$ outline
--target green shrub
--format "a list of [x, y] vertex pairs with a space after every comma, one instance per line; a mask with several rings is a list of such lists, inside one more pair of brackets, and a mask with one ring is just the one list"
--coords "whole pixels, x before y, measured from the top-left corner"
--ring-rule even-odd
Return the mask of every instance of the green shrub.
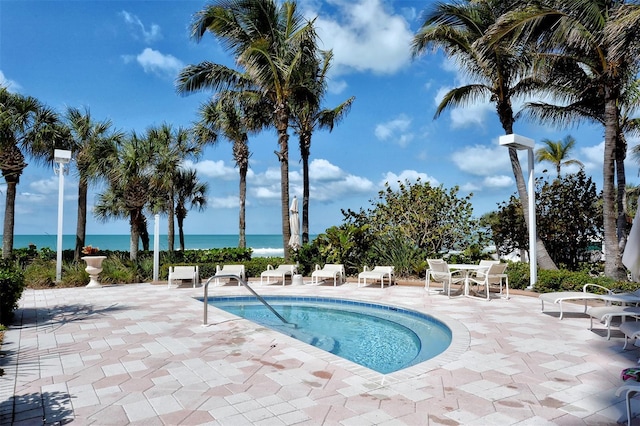
[[24, 290], [25, 286], [24, 276], [22, 271], [15, 262], [4, 259], [0, 261], [0, 324], [9, 325], [13, 319], [14, 315], [14, 311], [18, 306], [18, 302]]
[[24, 271], [24, 279], [27, 286], [31, 288], [49, 288], [55, 286], [56, 270], [56, 262], [54, 261], [37, 258], [27, 265]]

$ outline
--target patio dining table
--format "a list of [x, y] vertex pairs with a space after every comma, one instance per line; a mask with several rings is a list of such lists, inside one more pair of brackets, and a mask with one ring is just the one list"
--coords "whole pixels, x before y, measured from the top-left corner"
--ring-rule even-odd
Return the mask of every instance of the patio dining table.
[[471, 273], [483, 270], [488, 270], [489, 266], [482, 266], [478, 264], [448, 264], [449, 268], [452, 270], [458, 270], [464, 272], [464, 284], [463, 295], [467, 297], [478, 297], [475, 295], [470, 294], [470, 288], [469, 277]]

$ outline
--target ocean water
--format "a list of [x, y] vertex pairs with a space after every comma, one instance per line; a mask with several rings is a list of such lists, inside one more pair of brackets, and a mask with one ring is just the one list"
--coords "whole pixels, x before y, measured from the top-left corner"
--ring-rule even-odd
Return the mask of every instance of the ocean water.
[[[254, 257], [284, 257], [284, 252], [281, 234], [262, 235], [246, 235], [247, 247], [252, 248]], [[185, 235], [185, 249], [203, 249], [237, 247], [239, 236], [231, 234], [217, 234], [215, 235]], [[130, 235], [86, 235], [85, 244], [105, 250], [129, 250]], [[55, 251], [57, 247], [57, 235], [45, 234], [43, 235], [14, 235], [14, 248], [25, 248], [33, 243], [38, 249], [47, 247]], [[64, 235], [62, 244], [65, 249], [75, 249], [75, 235]], [[159, 235], [159, 250], [168, 250], [167, 235]], [[179, 249], [179, 240], [176, 235], [173, 248]], [[150, 235], [150, 248], [153, 249], [154, 237]], [[139, 248], [143, 247], [139, 243]]]

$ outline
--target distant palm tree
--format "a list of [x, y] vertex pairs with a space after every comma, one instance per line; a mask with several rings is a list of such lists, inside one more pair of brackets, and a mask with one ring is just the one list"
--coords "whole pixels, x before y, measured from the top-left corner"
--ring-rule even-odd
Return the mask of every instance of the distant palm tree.
[[535, 157], [537, 162], [547, 161], [553, 163], [556, 169], [557, 177], [560, 178], [561, 168], [562, 165], [577, 165], [583, 168], [584, 164], [578, 160], [574, 159], [567, 159], [570, 151], [574, 148], [576, 141], [572, 136], [569, 135], [564, 138], [564, 140], [554, 141], [545, 138], [541, 142], [547, 146], [536, 150]]
[[57, 115], [54, 111], [40, 103], [36, 98], [10, 93], [5, 87], [0, 87], [0, 170], [7, 184], [3, 235], [2, 258], [10, 258], [13, 250], [13, 239], [15, 219], [15, 207], [16, 189], [23, 171], [27, 166], [25, 155], [42, 162], [52, 161], [55, 147], [62, 148], [68, 134], [60, 123]]
[[90, 182], [96, 182], [106, 177], [108, 169], [108, 158], [113, 157], [116, 147], [115, 141], [123, 137], [122, 133], [113, 131], [111, 121], [107, 120], [96, 122], [92, 119], [89, 109], [82, 111], [74, 107], [68, 107], [65, 116], [67, 126], [70, 132], [69, 148], [72, 152], [79, 178], [78, 189], [78, 212], [74, 258], [77, 262], [80, 258], [82, 249], [85, 245], [87, 212], [87, 195]]
[[313, 131], [317, 128], [332, 130], [335, 125], [348, 113], [356, 97], [351, 97], [333, 109], [320, 109], [320, 105], [326, 91], [326, 81], [327, 75], [333, 55], [331, 51], [323, 51], [321, 55], [321, 61], [310, 61], [311, 65], [306, 74], [310, 80], [307, 86], [315, 88], [311, 91], [313, 98], [309, 99], [309, 93], [305, 91], [301, 99], [294, 99], [291, 109], [292, 126], [299, 137], [299, 144], [301, 155], [303, 175], [302, 227], [302, 243], [309, 243], [309, 198], [310, 194], [309, 167], [310, 150]]
[[[475, 82], [453, 89], [446, 94], [438, 106], [436, 112], [436, 118], [446, 109], [475, 102], [482, 99], [490, 99], [495, 105], [497, 114], [505, 134], [512, 134], [515, 118], [512, 106], [512, 99], [526, 94], [538, 85], [537, 81], [526, 76], [529, 61], [522, 53], [521, 46], [511, 44], [510, 40], [502, 41], [489, 45], [482, 44], [483, 37], [496, 23], [501, 15], [515, 8], [520, 2], [516, 0], [500, 0], [472, 1], [468, 0], [460, 3], [436, 3], [428, 9], [423, 24], [414, 37], [412, 48], [415, 57], [428, 49], [442, 48], [447, 56], [454, 59], [461, 70], [466, 72]], [[529, 228], [528, 196], [524, 177], [516, 149], [510, 146], [508, 149], [512, 170], [523, 211], [525, 222]], [[536, 235], [536, 247], [529, 250], [536, 250], [538, 265], [543, 269], [557, 269], [542, 240]]]
[[184, 221], [190, 208], [195, 207], [199, 210], [203, 210], [207, 204], [207, 200], [206, 196], [208, 188], [207, 184], [198, 180], [196, 171], [191, 169], [186, 169], [180, 168], [175, 178], [176, 202], [176, 207], [175, 211], [179, 234], [179, 238], [180, 250], [185, 251], [184, 225]]
[[[235, 56], [236, 63], [245, 71], [238, 71], [219, 64], [204, 62], [184, 68], [179, 76], [177, 85], [179, 93], [190, 93], [197, 90], [210, 89], [253, 90], [269, 103], [272, 122], [278, 134], [279, 150], [276, 154], [280, 163], [281, 179], [281, 205], [283, 246], [287, 248], [290, 237], [289, 218], [289, 159], [288, 130], [290, 118], [290, 102], [294, 93], [300, 93], [304, 83], [297, 71], [307, 57], [314, 57], [317, 48], [315, 31], [311, 22], [307, 22], [297, 10], [297, 3], [289, 1], [278, 3], [273, 0], [219, 0], [197, 13], [191, 27], [191, 34], [199, 42], [208, 30]], [[285, 249], [285, 258], [289, 258], [289, 251]]]
[[160, 200], [152, 205], [153, 214], [158, 210], [168, 213], [168, 251], [174, 251], [175, 230], [176, 180], [181, 169], [181, 165], [186, 158], [195, 158], [200, 154], [201, 148], [192, 140], [190, 131], [183, 128], [173, 129], [171, 125], [165, 123], [160, 126], [151, 128], [146, 132], [152, 157], [150, 161], [155, 171], [152, 175], [151, 182], [156, 194], [160, 195]]
[[[130, 229], [130, 259], [136, 261], [139, 247], [139, 239], [143, 237], [143, 245], [148, 249], [148, 239], [147, 224], [144, 209], [152, 200], [161, 198], [154, 190], [152, 183], [153, 175], [155, 171], [152, 161], [154, 157], [154, 147], [148, 137], [140, 137], [134, 132], [118, 146], [117, 155], [111, 158], [111, 167], [108, 177], [109, 186], [99, 196], [93, 211], [96, 217], [102, 221], [124, 218], [129, 219]], [[145, 234], [147, 241], [144, 243]]]

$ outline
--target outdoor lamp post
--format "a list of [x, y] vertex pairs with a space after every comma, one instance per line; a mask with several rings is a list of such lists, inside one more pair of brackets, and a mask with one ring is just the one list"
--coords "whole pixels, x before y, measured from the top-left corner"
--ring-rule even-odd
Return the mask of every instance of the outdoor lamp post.
[[66, 150], [54, 149], [54, 162], [58, 163], [58, 167], [54, 166], [54, 173], [58, 175], [59, 179], [58, 210], [57, 244], [56, 280], [57, 283], [61, 281], [62, 262], [63, 216], [64, 183], [64, 175], [68, 173], [68, 169], [65, 169], [65, 165], [69, 163], [71, 159], [71, 151]]
[[499, 144], [502, 146], [512, 147], [518, 150], [528, 150], [528, 207], [529, 229], [529, 252], [530, 274], [530, 284], [528, 289], [533, 289], [537, 279], [536, 235], [535, 189], [534, 168], [534, 159], [533, 150], [535, 143], [533, 139], [514, 134], [510, 134], [499, 137]]

